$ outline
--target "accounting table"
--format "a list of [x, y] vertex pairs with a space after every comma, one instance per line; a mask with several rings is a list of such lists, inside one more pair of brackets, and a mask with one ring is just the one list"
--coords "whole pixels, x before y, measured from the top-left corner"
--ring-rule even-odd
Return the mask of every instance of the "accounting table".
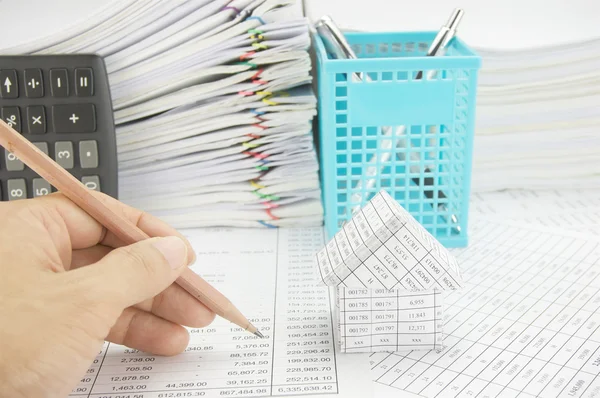
[[[320, 229], [276, 231], [263, 231], [253, 237], [234, 230], [213, 229], [190, 234], [188, 238], [197, 250], [198, 259], [194, 268], [232, 300], [267, 337], [261, 339], [219, 318], [208, 327], [200, 329], [190, 329], [191, 339], [185, 353], [172, 357], [156, 357], [117, 345], [106, 344], [93, 365], [71, 396], [139, 398], [253, 396], [321, 394], [336, 394], [340, 392], [339, 373], [339, 362], [334, 349], [331, 298], [327, 289], [316, 288], [314, 254], [324, 242]], [[363, 357], [365, 373], [363, 384], [370, 385], [368, 365]], [[245, 242], [242, 247], [229, 247], [224, 241]]]
[[468, 248], [455, 251], [464, 272], [466, 289], [449, 293], [446, 299], [444, 352], [421, 351], [371, 354], [371, 363], [375, 381], [393, 388], [432, 398], [473, 397], [486, 398], [501, 397], [599, 397], [600, 391], [600, 240], [562, 230], [508, 222], [498, 222], [481, 219], [470, 228], [474, 240]]

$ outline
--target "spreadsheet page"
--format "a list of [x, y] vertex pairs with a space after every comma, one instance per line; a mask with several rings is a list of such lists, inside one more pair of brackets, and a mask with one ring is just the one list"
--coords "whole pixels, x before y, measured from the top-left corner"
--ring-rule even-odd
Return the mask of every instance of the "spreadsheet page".
[[261, 339], [219, 317], [207, 328], [189, 329], [192, 338], [185, 352], [173, 357], [152, 356], [123, 346], [106, 343], [86, 375], [72, 393], [73, 397], [141, 398], [210, 397], [316, 396], [371, 397], [373, 385], [367, 359], [363, 356], [340, 355], [336, 348], [332, 318], [332, 293], [326, 288], [318, 287], [314, 255], [324, 242], [322, 229], [288, 229], [262, 231], [229, 229], [210, 229], [183, 231], [197, 252], [197, 260], [192, 268], [227, 296], [262, 332], [266, 338]]
[[420, 396], [425, 397], [595, 397], [600, 395], [600, 256], [600, 240], [565, 230], [509, 221], [492, 221], [481, 217], [473, 220], [471, 228], [471, 243], [467, 248], [454, 250], [466, 282], [463, 290], [449, 293], [445, 299], [444, 351], [371, 353], [370, 360], [378, 397]]

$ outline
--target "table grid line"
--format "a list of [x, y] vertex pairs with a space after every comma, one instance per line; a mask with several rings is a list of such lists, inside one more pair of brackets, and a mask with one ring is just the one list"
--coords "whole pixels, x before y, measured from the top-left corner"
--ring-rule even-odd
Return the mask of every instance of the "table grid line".
[[[403, 229], [407, 224], [407, 222], [402, 223], [402, 222], [394, 212], [387, 201], [384, 201], [390, 210], [392, 214], [402, 225], [396, 232], [392, 232], [385, 224], [381, 216], [380, 216], [376, 206], [373, 206], [376, 214], [379, 218], [383, 225], [390, 233], [390, 237], [383, 242], [378, 238], [384, 247], [388, 243], [390, 239]], [[409, 251], [405, 245], [398, 239], [401, 245], [406, 249], [408, 254], [412, 256], [416, 261], [417, 265], [413, 266], [402, 278], [398, 279], [392, 274], [396, 280], [396, 285], [395, 283], [392, 287], [393, 290], [397, 285], [401, 284], [401, 280], [407, 275], [413, 276], [411, 271], [418, 265], [421, 265], [421, 261], [428, 255], [432, 253], [430, 249], [420, 260], [416, 258], [411, 251]], [[428, 273], [435, 282], [439, 284], [438, 280], [423, 266], [422, 268]], [[418, 238], [407, 229], [407, 230], [415, 239], [423, 247], [425, 247]], [[389, 269], [387, 267], [384, 262], [379, 259], [376, 254], [372, 254], [385, 266], [389, 273]], [[401, 265], [401, 262], [391, 250], [389, 251], [391, 254]], [[454, 283], [458, 285], [454, 279], [450, 275], [447, 271], [445, 271], [454, 282]], [[417, 279], [413, 277], [419, 284], [421, 284]], [[443, 268], [441, 264], [439, 268]], [[367, 217], [367, 223], [369, 224]], [[373, 230], [372, 226], [370, 230]]]
[[[355, 278], [361, 282], [366, 289], [368, 287], [354, 274], [354, 270], [353, 270], [348, 267], [347, 267], [350, 271], [351, 274], [355, 276]], [[348, 245], [358, 260], [360, 261], [360, 260], [354, 251], [351, 244]], [[333, 236], [336, 244], [336, 247], [339, 247], [337, 240], [337, 234]], [[346, 239], [349, 241], [346, 234], [345, 230], [342, 227], [342, 230], [346, 236]], [[347, 277], [340, 281], [345, 286], [344, 280], [347, 278]], [[322, 276], [321, 274], [321, 278], [323, 279]], [[341, 258], [341, 254], [340, 252], [340, 256]], [[354, 268], [357, 269], [358, 267]], [[338, 279], [340, 279], [339, 276]], [[333, 266], [332, 269], [333, 271]], [[334, 273], [335, 275], [335, 270]]]
[[[397, 333], [399, 333], [400, 329], [400, 320], [399, 322], [400, 316], [400, 305], [399, 290], [396, 290], [396, 305], [397, 317], [396, 322], [397, 320], [396, 329]], [[397, 346], [397, 350], [399, 350], [400, 349], [399, 344], [399, 340], [398, 336], [396, 340]]]
[[[515, 269], [520, 265], [523, 263], [521, 262], [518, 264], [514, 266], [516, 267], [510, 268], [506, 271], [509, 272]], [[484, 291], [469, 303], [472, 303], [478, 298], [485, 294], [485, 291]], [[449, 309], [452, 308], [452, 307], [454, 303], [450, 303], [447, 308]], [[477, 274], [474, 275], [476, 275], [482, 272], [486, 268], [481, 268]], [[449, 322], [455, 318], [453, 317], [449, 319], [445, 322]], [[448, 294], [448, 297], [451, 298], [453, 294]], [[471, 291], [473, 285], [469, 283], [469, 286], [471, 286]], [[487, 255], [492, 255], [492, 251]], [[486, 255], [484, 258], [488, 257]], [[479, 285], [474, 285], [477, 286]]]
[[[390, 210], [392, 215], [401, 225], [397, 231], [393, 232], [386, 226], [381, 216], [380, 216], [376, 206], [373, 206], [375, 213], [385, 228], [389, 231], [390, 235], [383, 243], [380, 238], [376, 235], [366, 216], [365, 219], [366, 223], [377, 238], [385, 247], [388, 241], [404, 228], [423, 248], [426, 247], [421, 240], [405, 227], [409, 222], [401, 220], [393, 210], [388, 202], [384, 199], [383, 201]], [[422, 265], [423, 270], [439, 285], [442, 286], [435, 277], [430, 273], [426, 267], [421, 264], [421, 262], [426, 256], [431, 254], [433, 247], [424, 254], [420, 260], [416, 258], [410, 250], [404, 245], [400, 239], [397, 239], [400, 243], [415, 260], [418, 263], [410, 269], [401, 279], [402, 279], [408, 275], [412, 276], [423, 289], [425, 289], [419, 281], [419, 280], [412, 275], [412, 270], [419, 265]], [[444, 270], [450, 279], [457, 285], [459, 285], [450, 274], [447, 270]], [[384, 266], [389, 271], [384, 262], [379, 259], [375, 253], [371, 252]], [[403, 286], [398, 278], [395, 278], [397, 282], [391, 289], [393, 289], [399, 284]], [[399, 263], [401, 263], [391, 250], [390, 252]]]
[[[522, 262], [519, 263], [512, 268], [507, 271], [509, 272], [517, 268]], [[467, 321], [477, 313], [478, 312], [474, 311], [472, 312], [474, 313], [465, 320], [463, 322]], [[459, 338], [456, 343], [451, 347], [453, 347], [465, 338], [463, 337], [464, 338]], [[450, 319], [446, 320], [446, 324], [456, 317], [458, 314], [455, 315], [455, 316]], [[480, 297], [485, 294], [485, 291], [478, 296], [476, 297]], [[451, 332], [447, 332], [446, 336], [451, 336]], [[503, 301], [503, 303], [509, 300], [510, 296]], [[478, 324], [479, 326], [485, 320], [481, 320]], [[453, 303], [448, 306], [449, 309], [452, 308]], [[492, 300], [495, 296], [491, 297], [490, 298], [488, 302]], [[451, 348], [447, 348], [447, 352], [451, 351]], [[457, 357], [452, 363], [456, 362], [458, 359]], [[423, 391], [426, 387], [424, 387], [419, 393]], [[490, 251], [489, 255], [491, 255], [493, 251]], [[475, 300], [475, 299], [471, 301], [472, 304]], [[440, 358], [444, 356], [446, 354], [443, 354]], [[546, 244], [547, 240], [543, 242]], [[499, 319], [504, 319], [504, 317], [503, 317]], [[397, 378], [394, 382], [394, 384], [397, 380]], [[432, 363], [430, 366], [434, 365]], [[410, 368], [406, 370], [408, 371]], [[405, 372], [403, 374], [407, 372], [405, 370]], [[426, 371], [427, 369], [423, 370]], [[453, 332], [455, 331], [454, 329]]]
[[[436, 335], [438, 326], [444, 320], [436, 315], [441, 307], [441, 301], [434, 306], [417, 307], [404, 310], [401, 306], [400, 298], [405, 298], [411, 301], [421, 299], [435, 301], [436, 297], [442, 293], [438, 291], [422, 293], [418, 292], [408, 295], [398, 290], [392, 291], [381, 289], [386, 294], [380, 297], [373, 295], [361, 297], [347, 297], [346, 290], [362, 293], [364, 289], [354, 289], [340, 288], [344, 291], [340, 295], [340, 308], [345, 308], [350, 301], [361, 301], [367, 304], [363, 309], [340, 311], [344, 324], [344, 342], [347, 351], [364, 352], [364, 350], [371, 350], [377, 347], [385, 347], [394, 346], [397, 351], [420, 347], [437, 347]], [[399, 312], [403, 311], [416, 312], [430, 310], [432, 315], [429, 319], [406, 320], [400, 320]], [[413, 324], [416, 323], [431, 324], [432, 331], [400, 332], [400, 325]], [[360, 346], [348, 347], [348, 338], [370, 338], [370, 344]], [[376, 344], [373, 337], [392, 336], [397, 340], [392, 344]], [[409, 341], [417, 336], [433, 336], [433, 343], [420, 343], [414, 340], [408, 344], [401, 344], [405, 341]], [[387, 321], [374, 322], [378, 314], [388, 314], [393, 311], [396, 316], [396, 320], [391, 319]], [[382, 324], [393, 325], [397, 328], [392, 332], [383, 331], [379, 333], [374, 329], [375, 325], [384, 325]], [[368, 320], [357, 320], [347, 321], [347, 313], [363, 314], [368, 316]], [[379, 309], [375, 304], [379, 301], [385, 301], [389, 303], [397, 307]], [[365, 328], [364, 334], [358, 334], [360, 328]], [[399, 338], [405, 336], [406, 340]]]
[[[390, 356], [397, 356], [403, 359], [416, 360], [400, 353], [396, 352], [397, 353], [390, 353]], [[596, 375], [598, 373], [595, 373], [568, 366], [565, 366], [565, 368], [573, 370], [579, 370], [584, 373], [592, 375]], [[445, 370], [449, 370], [455, 372], [454, 370], [450, 369], [450, 365], [446, 367], [438, 365], [435, 365], [435, 363], [430, 363], [431, 366], [440, 368]], [[548, 361], [540, 360], [540, 361], [559, 366], [561, 365], [558, 363]], [[422, 361], [426, 363], [430, 364], [422, 359], [427, 355], [426, 351], [421, 358], [415, 361]], [[539, 359], [528, 355], [521, 354], [521, 356], [534, 359]], [[513, 351], [502, 350], [511, 354], [518, 355]], [[492, 348], [498, 348], [497, 346]], [[493, 361], [487, 361], [490, 363]], [[474, 377], [473, 375], [468, 377]], [[485, 380], [484, 378], [479, 380]]]
[[[597, 331], [600, 329], [600, 324], [598, 324], [594, 330], [594, 332], [587, 337], [577, 350], [575, 350], [573, 354], [571, 356], [567, 362], [566, 360], [562, 366], [561, 364], [561, 369], [558, 370], [558, 372], [564, 368], [566, 363], [569, 363], [577, 351], [589, 341], [593, 341], [595, 340], [590, 340], [590, 336], [592, 335]], [[596, 310], [588, 317], [588, 321], [598, 310], [598, 308], [597, 307]], [[579, 326], [578, 330], [580, 330], [582, 326], [586, 323], [584, 322]], [[561, 395], [564, 390], [565, 387], [566, 389], [566, 383], [565, 386], [561, 391]], [[566, 344], [569, 340], [565, 341], [565, 342], [561, 348]], [[593, 352], [595, 353], [600, 347], [597, 347], [595, 351]], [[576, 376], [574, 375], [569, 382]], [[556, 353], [551, 357], [553, 358], [557, 353]], [[589, 285], [593, 281], [589, 281], [591, 282], [587, 284]], [[591, 296], [590, 298], [590, 299], [594, 296]], [[535, 374], [537, 375], [539, 372]], [[527, 387], [528, 383], [525, 387]], [[593, 357], [593, 354], [592, 356], [589, 357]]]
[[[504, 228], [499, 233], [504, 239], [493, 242], [482, 240], [476, 242], [495, 246], [483, 256], [473, 260], [472, 265], [465, 270], [476, 270], [468, 279], [474, 279], [483, 274], [490, 271], [490, 267], [494, 267], [493, 271], [487, 278], [502, 274], [504, 278], [533, 256], [535, 256], [534, 264], [543, 262], [541, 267], [537, 266], [538, 274], [532, 273], [530, 278], [520, 286], [524, 287], [536, 278], [544, 278], [542, 283], [556, 282], [542, 294], [540, 298], [532, 297], [534, 290], [525, 295], [517, 289], [514, 293], [507, 289], [516, 281], [520, 281], [519, 276], [512, 279], [502, 288], [484, 286], [485, 277], [480, 283], [470, 284], [469, 290], [465, 294], [459, 295], [454, 291], [447, 295], [451, 298], [457, 297], [447, 305], [450, 310], [456, 309], [461, 310], [472, 309], [468, 306], [477, 303], [478, 309], [474, 309], [472, 314], [462, 321], [463, 325], [476, 315], [483, 315], [482, 319], [473, 329], [489, 320], [493, 313], [480, 311], [496, 300], [503, 299], [498, 307], [517, 298], [517, 303], [513, 305], [512, 309], [517, 308], [528, 300], [533, 300], [514, 321], [506, 317], [513, 311], [509, 309], [504, 316], [500, 316], [479, 338], [489, 334], [496, 327], [506, 322], [511, 324], [500, 328], [501, 334], [490, 344], [484, 344], [479, 341], [465, 338], [472, 332], [467, 332], [464, 337], [459, 337], [445, 353], [437, 357], [431, 363], [425, 359], [427, 353], [412, 351], [405, 355], [394, 353], [389, 354], [371, 368], [376, 369], [391, 356], [400, 358], [377, 378], [377, 382], [388, 385], [393, 385], [399, 378], [388, 384], [381, 381], [383, 377], [398, 366], [405, 359], [415, 362], [401, 374], [407, 373], [416, 363], [424, 362], [430, 365], [418, 375], [426, 374], [428, 368], [433, 367], [444, 370], [450, 370], [458, 375], [466, 375], [471, 380], [460, 390], [463, 391], [477, 379], [485, 383], [477, 395], [481, 395], [488, 385], [495, 385], [515, 391], [521, 391], [511, 387], [511, 381], [505, 385], [476, 377], [491, 367], [498, 358], [498, 354], [492, 360], [487, 360], [484, 370], [474, 376], [448, 369], [477, 344], [487, 347], [477, 358], [485, 354], [486, 350], [491, 347], [515, 356], [496, 374], [492, 380], [496, 379], [511, 363], [519, 358], [531, 358], [528, 362], [519, 369], [513, 380], [526, 369], [533, 359], [537, 359], [543, 363], [540, 369], [521, 390], [523, 390], [550, 364], [561, 367], [552, 377], [556, 376], [563, 369], [570, 369], [576, 372], [571, 380], [580, 372], [595, 377], [586, 387], [586, 391], [597, 378], [599, 374], [569, 365], [572, 359], [588, 342], [596, 342], [594, 335], [600, 324], [591, 332], [580, 337], [578, 335], [598, 313], [598, 308], [588, 309], [590, 305], [597, 296], [598, 292], [586, 292], [590, 285], [597, 277], [597, 273], [593, 272], [588, 285], [581, 283], [577, 278], [568, 278], [568, 273], [562, 277], [555, 276], [562, 270], [560, 266], [556, 266], [557, 260], [578, 272], [578, 279], [588, 274], [597, 267], [596, 260], [589, 258], [596, 255], [597, 245], [590, 249], [588, 245], [590, 242], [579, 238], [568, 236], [560, 240], [561, 247], [558, 253], [549, 255], [544, 248], [550, 240], [555, 239], [557, 235], [536, 231], [527, 230], [525, 237], [535, 236], [535, 244], [536, 250], [529, 250], [525, 247], [516, 246], [521, 241], [508, 234], [512, 228]], [[575, 343], [572, 355], [565, 361], [556, 360], [559, 351], [555, 352], [548, 360], [542, 360], [536, 357], [537, 354], [527, 355], [522, 352], [535, 342], [542, 332], [554, 332], [550, 325], [566, 314], [568, 318], [554, 335], [550, 336], [541, 348], [536, 348], [536, 352], [540, 352], [552, 342], [556, 335], [570, 336], [560, 347]], [[540, 319], [547, 312], [548, 306], [532, 321], [526, 323], [522, 320], [525, 315], [530, 316], [532, 310], [538, 302], [556, 304], [556, 313], [552, 319], [534, 328], [540, 330], [524, 344], [523, 348], [515, 352], [509, 348]], [[480, 266], [482, 260], [496, 254], [502, 248], [501, 256], [505, 257], [510, 254], [509, 259], [511, 266], [514, 258], [520, 259], [518, 264], [508, 268], [504, 264], [498, 265]], [[469, 343], [460, 353], [457, 358], [452, 360], [447, 367], [439, 366], [437, 362], [463, 341]], [[503, 337], [510, 336], [510, 341], [505, 348], [493, 346], [496, 341]], [[572, 328], [570, 322], [577, 318], [579, 323], [576, 327], [576, 331], [571, 334], [562, 332], [566, 327]], [[564, 299], [564, 293], [572, 289], [577, 287], [576, 292], [565, 304], [557, 302]], [[517, 324], [527, 327], [515, 329], [520, 331], [515, 337], [508, 334]], [[467, 297], [471, 291], [475, 293], [463, 306], [458, 304], [463, 297]], [[456, 311], [444, 324], [448, 325], [453, 320], [460, 316], [460, 311]], [[445, 383], [444, 388], [438, 392], [436, 396], [455, 382], [455, 378]], [[555, 269], [545, 276], [538, 275], [545, 270], [549, 270], [549, 265]], [[481, 298], [490, 293], [489, 289], [494, 291], [486, 301], [480, 303]], [[573, 303], [581, 301], [582, 293], [586, 303], [579, 306]], [[427, 387], [432, 385], [432, 380], [418, 392], [422, 393]], [[571, 256], [562, 255], [568, 248], [571, 252]], [[416, 376], [415, 380], [403, 389], [407, 389], [420, 376]], [[546, 298], [550, 296], [557, 296], [553, 301]], [[585, 361], [590, 361], [593, 357], [592, 353]], [[506, 243], [512, 239], [513, 245], [506, 245]], [[469, 251], [465, 250], [460, 253], [464, 255]], [[576, 253], [578, 259], [572, 260]], [[579, 246], [574, 250], [573, 245]], [[557, 287], [562, 290], [556, 292]], [[451, 332], [446, 335], [452, 337]], [[566, 383], [563, 389], [570, 384]], [[552, 261], [547, 261], [550, 256]], [[520, 276], [529, 272], [523, 272]], [[572, 340], [577, 337], [577, 341]], [[527, 256], [521, 259], [523, 255]]]
[[[600, 373], [596, 373], [596, 374], [592, 380], [585, 388], [582, 392], [582, 397], [583, 395], [596, 380], [599, 377]], [[600, 347], [599, 347], [594, 351], [594, 355], [600, 349]], [[592, 356], [589, 357], [592, 357], [593, 355]]]
[[[522, 354], [523, 350], [528, 346], [529, 346], [530, 342], [528, 344], [523, 347], [520, 351], [506, 366], [507, 367], [511, 364], [515, 357], [516, 358]], [[545, 330], [544, 328], [540, 328], [540, 331], [532, 338], [532, 342], [543, 330]], [[543, 349], [549, 344], [551, 340], [548, 340], [542, 348]], [[531, 362], [533, 358], [529, 360], [524, 366], [525, 367]], [[561, 327], [561, 331], [568, 323], [569, 322], [564, 322], [566, 323]], [[577, 315], [577, 312], [575, 312], [571, 317], [569, 320], [573, 318], [573, 317]], [[553, 318], [553, 321], [557, 317], [559, 316], [560, 312]], [[575, 297], [571, 300], [575, 300], [577, 298]], [[497, 375], [493, 377], [495, 378], [499, 376]], [[550, 360], [544, 362], [546, 362], [546, 365], [549, 361]], [[588, 298], [588, 303], [590, 299], [591, 301], [591, 296], [589, 300]], [[514, 380], [514, 378], [512, 378], [511, 381]], [[476, 397], [480, 395], [478, 394], [477, 394]], [[593, 314], [596, 312], [594, 311], [592, 314]], [[566, 344], [566, 342], [562, 345]], [[565, 306], [563, 309], [563, 311], [565, 307], [566, 308]], [[570, 338], [569, 340], [566, 341], [570, 341]], [[541, 315], [542, 314], [538, 315], [541, 316]], [[589, 316], [588, 319], [590, 318]], [[520, 391], [523, 392], [525, 391]], [[553, 302], [552, 304], [554, 304]], [[521, 333], [523, 333], [522, 331]], [[517, 337], [518, 339], [518, 336]], [[557, 351], [558, 353], [558, 350]], [[510, 385], [510, 382], [509, 383]], [[466, 389], [466, 386], [465, 387]], [[463, 389], [464, 391], [464, 388]]]
[[[526, 312], [525, 312], [516, 320], [515, 320], [507, 330], [514, 326], [517, 321], [524, 316]], [[457, 375], [453, 380], [449, 381], [451, 382], [443, 388], [438, 393], [438, 395], [443, 392], [452, 381], [456, 380]], [[482, 353], [477, 356], [474, 360], [475, 361], [485, 353], [489, 347], [487, 347]], [[464, 387], [465, 388], [472, 383], [473, 380], [477, 378], [475, 376], [468, 384], [461, 389], [461, 392], [464, 391]], [[521, 336], [525, 329], [518, 334], [513, 341], [513, 342], [517, 340], [519, 336]], [[502, 368], [504, 369], [520, 354], [517, 354], [507, 365]], [[498, 336], [499, 337], [495, 339], [494, 342], [498, 341], [504, 334], [505, 332], [502, 333], [502, 334]], [[500, 353], [496, 355], [490, 362], [492, 362], [497, 359], [500, 354]], [[567, 249], [569, 246], [570, 245], [565, 245], [565, 247], [563, 250], [563, 251]], [[554, 320], [560, 313], [559, 311], [556, 316], [552, 319]], [[542, 316], [543, 312], [536, 318], [537, 319]], [[530, 297], [527, 296], [525, 297], [521, 301]], [[476, 397], [479, 396], [480, 393], [479, 392], [476, 396]], [[549, 276], [545, 278], [549, 280]], [[558, 299], [558, 296], [557, 299], [554, 300], [553, 303]], [[464, 374], [461, 371], [460, 375]], [[484, 371], [482, 370], [479, 374], [480, 374]], [[505, 317], [500, 318], [503, 319], [505, 319]], [[522, 352], [522, 350], [526, 347], [522, 347], [524, 348], [520, 351]], [[545, 265], [548, 266], [549, 264], [549, 263]], [[556, 271], [553, 272], [557, 272], [558, 268]], [[511, 296], [508, 297], [512, 297], [512, 294]], [[487, 318], [488, 317], [484, 318], [487, 319]], [[497, 376], [498, 375], [494, 376], [497, 377]]]

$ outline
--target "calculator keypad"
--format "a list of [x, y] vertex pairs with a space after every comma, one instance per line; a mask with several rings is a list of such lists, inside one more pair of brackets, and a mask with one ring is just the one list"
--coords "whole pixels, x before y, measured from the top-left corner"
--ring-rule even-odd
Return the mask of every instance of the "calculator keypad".
[[1, 89], [0, 93], [2, 98], [9, 99], [13, 99], [18, 97], [19, 88], [17, 82], [17, 74], [16, 70], [0, 70], [0, 79]]
[[24, 163], [20, 160], [13, 154], [7, 151], [5, 151], [5, 160], [6, 166], [8, 171], [22, 171], [26, 168], [25, 167]]
[[[0, 116], [3, 121], [20, 133], [90, 189], [104, 192], [113, 197], [118, 198], [116, 143], [111, 97], [104, 62], [100, 56], [87, 54], [63, 54], [59, 55], [28, 55], [0, 56]], [[10, 201], [47, 195], [57, 190], [27, 166], [13, 154], [0, 147], [0, 201]]]
[[25, 88], [26, 96], [30, 98], [39, 98], [43, 97], [44, 93], [44, 87], [42, 79], [42, 73], [40, 69], [26, 69], [24, 74], [25, 80]]
[[18, 107], [14, 107], [2, 107], [1, 111], [1, 117], [7, 124], [18, 132], [22, 132], [21, 123], [21, 119], [20, 110]]
[[36, 105], [27, 107], [27, 118], [28, 132], [31, 134], [46, 134], [46, 119], [45, 110], [43, 106]]
[[96, 141], [91, 140], [89, 141], [81, 141], [79, 144], [79, 156], [81, 165], [81, 168], [85, 169], [94, 168], [98, 167], [98, 150]]
[[56, 105], [52, 107], [52, 111], [54, 123], [54, 128], [55, 132], [68, 133], [95, 132], [96, 128], [95, 111], [93, 104], [74, 104], [70, 105]]
[[75, 81], [76, 95], [80, 97], [88, 97], [93, 95], [93, 71], [89, 68], [76, 68], [75, 71]]
[[51, 69], [50, 72], [50, 78], [51, 92], [52, 96], [57, 97], [67, 97], [69, 94], [69, 88], [68, 73], [66, 69]]
[[98, 176], [84, 176], [82, 179], [83, 184], [88, 188], [93, 190], [100, 191], [100, 181]]
[[41, 178], [34, 178], [33, 181], [33, 197], [36, 197], [48, 195], [51, 191], [51, 186], [48, 182]]
[[17, 200], [27, 198], [27, 190], [26, 186], [25, 179], [10, 179], [7, 184], [8, 190], [8, 195], [9, 201]]
[[48, 155], [49, 155], [48, 144], [45, 142], [34, 142], [33, 144], [41, 151], [45, 154]]
[[68, 170], [74, 168], [74, 155], [73, 146], [72, 142], [68, 141], [62, 141], [60, 142], [56, 142], [55, 147], [55, 155], [54, 159], [59, 165]]

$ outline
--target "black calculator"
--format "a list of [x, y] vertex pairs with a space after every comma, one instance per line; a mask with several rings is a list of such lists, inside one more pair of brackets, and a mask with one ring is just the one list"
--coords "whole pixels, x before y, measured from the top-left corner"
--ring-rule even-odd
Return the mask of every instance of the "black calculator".
[[[100, 56], [93, 54], [61, 54], [57, 55], [20, 55], [0, 56], [0, 110], [2, 120], [21, 134], [83, 183], [88, 188], [108, 194], [114, 198], [118, 198], [118, 170], [115, 129], [109, 83], [104, 61]], [[10, 153], [0, 146], [0, 201], [10, 201], [46, 195], [57, 190]]]

